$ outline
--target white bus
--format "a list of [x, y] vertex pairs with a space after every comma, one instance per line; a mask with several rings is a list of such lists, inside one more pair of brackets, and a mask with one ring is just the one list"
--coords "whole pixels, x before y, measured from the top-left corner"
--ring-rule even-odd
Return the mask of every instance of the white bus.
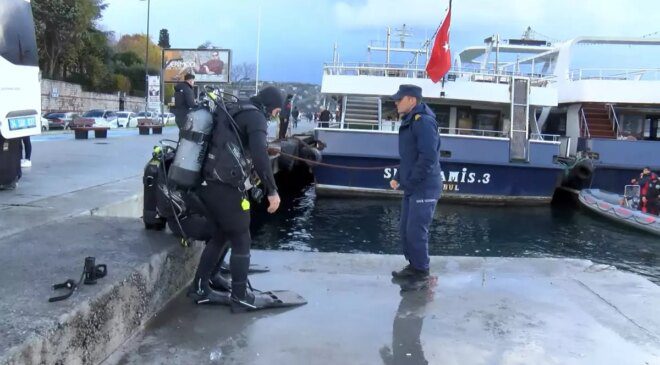
[[20, 175], [20, 170], [13, 172], [17, 157], [20, 165], [20, 153], [16, 153], [20, 138], [41, 133], [41, 100], [40, 73], [34, 23], [30, 0], [0, 0], [0, 176], [0, 180], [11, 180], [9, 175]]
[[41, 130], [40, 120], [41, 104], [41, 96], [38, 57], [33, 17], [29, 0], [2, 0], [2, 6], [0, 6], [0, 76], [0, 133], [7, 139], [39, 134]]

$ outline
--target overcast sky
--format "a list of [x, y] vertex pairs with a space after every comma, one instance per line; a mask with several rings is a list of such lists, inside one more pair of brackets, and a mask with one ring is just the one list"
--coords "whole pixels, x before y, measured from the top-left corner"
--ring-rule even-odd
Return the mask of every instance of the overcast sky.
[[[157, 42], [159, 29], [169, 29], [171, 47], [194, 48], [208, 40], [214, 45], [233, 49], [233, 62], [255, 63], [257, 56], [257, 30], [259, 7], [262, 13], [260, 63], [260, 79], [278, 81], [320, 82], [323, 62], [332, 62], [333, 43], [338, 42], [340, 59], [344, 62], [367, 62], [366, 47], [370, 40], [384, 40], [386, 26], [395, 28], [404, 23], [411, 27], [415, 38], [421, 40], [433, 33], [443, 19], [448, 0], [282, 0], [278, 1], [256, 0], [151, 0], [150, 30], [152, 39]], [[564, 40], [583, 35], [606, 36], [641, 36], [656, 32], [655, 37], [660, 37], [660, 0], [454, 0], [450, 43], [454, 53], [468, 46], [481, 44], [487, 36], [498, 33], [503, 38], [520, 37], [528, 25], [550, 40]], [[118, 35], [146, 32], [147, 0], [104, 0], [109, 6], [100, 22], [106, 30], [113, 31]], [[636, 50], [624, 53], [632, 60], [639, 57]], [[658, 58], [653, 58], [657, 68]]]

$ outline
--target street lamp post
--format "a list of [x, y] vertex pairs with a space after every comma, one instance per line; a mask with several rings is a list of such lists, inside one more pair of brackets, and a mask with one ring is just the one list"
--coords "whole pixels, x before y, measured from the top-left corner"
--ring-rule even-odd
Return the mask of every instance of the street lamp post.
[[258, 27], [257, 32], [257, 46], [256, 59], [255, 82], [255, 96], [259, 91], [259, 67], [260, 49], [261, 27], [262, 5], [261, 1], [259, 1], [258, 17], [258, 21], [257, 23]]
[[[147, 31], [146, 42], [145, 68], [145, 113], [148, 109], [148, 68], [149, 46], [149, 33], [150, 11], [150, 0], [147, 0]], [[144, 0], [140, 0], [141, 1], [146, 1]]]

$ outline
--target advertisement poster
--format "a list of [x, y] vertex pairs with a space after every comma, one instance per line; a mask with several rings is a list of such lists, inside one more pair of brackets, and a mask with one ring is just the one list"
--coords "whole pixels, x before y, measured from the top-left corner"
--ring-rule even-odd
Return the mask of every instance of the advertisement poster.
[[148, 94], [148, 109], [152, 111], [160, 111], [161, 98], [160, 91], [160, 76], [148, 76], [148, 88], [147, 86]]
[[164, 82], [169, 83], [176, 83], [184, 80], [184, 76], [188, 73], [195, 75], [195, 82], [200, 83], [225, 83], [229, 81], [230, 59], [230, 50], [224, 49], [168, 49], [163, 51], [163, 72]]

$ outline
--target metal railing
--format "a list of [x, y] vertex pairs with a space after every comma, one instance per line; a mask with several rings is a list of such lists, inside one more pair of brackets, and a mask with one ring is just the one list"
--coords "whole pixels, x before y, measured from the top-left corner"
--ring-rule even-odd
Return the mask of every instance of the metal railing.
[[438, 129], [440, 134], [454, 135], [458, 135], [475, 136], [487, 137], [508, 138], [507, 133], [502, 131], [487, 130], [477, 129], [455, 128], [449, 127], [440, 127]]
[[630, 69], [625, 69], [603, 68], [599, 69], [591, 68], [569, 70], [569, 79], [573, 81], [584, 80], [618, 80], [641, 81], [660, 81], [660, 68]]
[[[385, 120], [377, 121], [371, 122], [344, 121], [343, 127], [340, 123], [331, 123], [328, 128], [340, 129], [359, 130], [384, 131], [396, 131], [400, 125], [400, 121]], [[439, 127], [437, 131], [441, 134], [450, 135], [457, 135], [504, 138], [508, 138], [508, 133], [501, 131], [475, 129], [444, 127]], [[559, 136], [544, 134], [537, 134], [537, 139], [558, 141]]]
[[530, 136], [530, 140], [543, 141], [559, 142], [561, 137], [560, 135], [551, 134], [535, 133], [531, 133]]
[[583, 132], [583, 137], [585, 134], [587, 138], [591, 138], [586, 118], [584, 111], [584, 109], [580, 109], [580, 123], [581, 129]]
[[[344, 63], [332, 64], [324, 64], [324, 74], [329, 75], [368, 76], [391, 77], [420, 78], [429, 78], [425, 69], [402, 64], [360, 63]], [[446, 81], [450, 82], [458, 80], [466, 81], [510, 84], [512, 76], [525, 77], [530, 78], [532, 86], [545, 86], [554, 81], [555, 76], [548, 74], [531, 74], [518, 72], [499, 70], [482, 70], [475, 68], [465, 68], [453, 68], [446, 74]]]
[[614, 108], [613, 104], [607, 104], [608, 108], [608, 112], [610, 120], [613, 121], [612, 129], [616, 134], [617, 139], [622, 136], [621, 135], [621, 129], [617, 114]]

